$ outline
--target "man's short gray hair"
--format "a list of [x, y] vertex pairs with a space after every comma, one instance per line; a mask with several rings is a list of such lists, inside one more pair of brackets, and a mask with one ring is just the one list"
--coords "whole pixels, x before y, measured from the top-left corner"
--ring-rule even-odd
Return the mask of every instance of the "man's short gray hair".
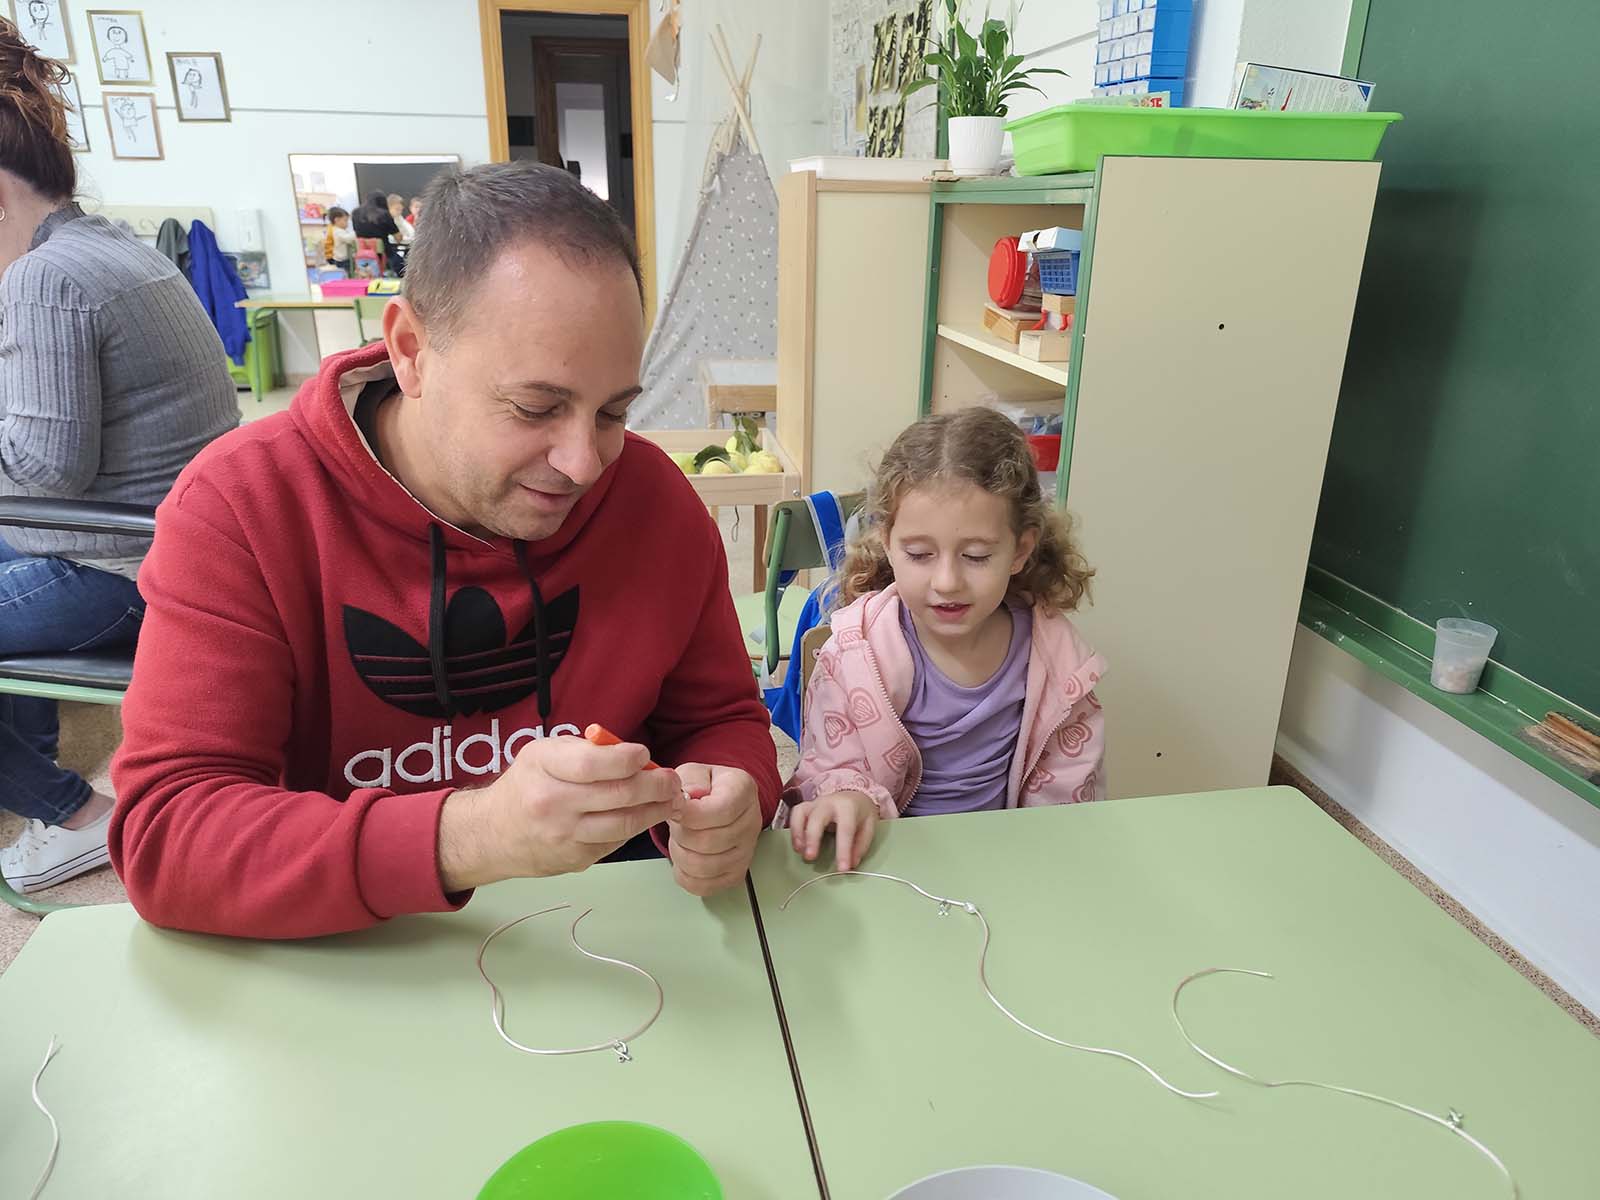
[[504, 249], [530, 240], [547, 247], [570, 262], [597, 263], [612, 257], [628, 265], [644, 302], [642, 273], [634, 238], [615, 211], [563, 169], [524, 161], [487, 164], [437, 175], [422, 194], [424, 218], [418, 223], [406, 265], [405, 295], [434, 338], [446, 344], [457, 332], [478, 284]]

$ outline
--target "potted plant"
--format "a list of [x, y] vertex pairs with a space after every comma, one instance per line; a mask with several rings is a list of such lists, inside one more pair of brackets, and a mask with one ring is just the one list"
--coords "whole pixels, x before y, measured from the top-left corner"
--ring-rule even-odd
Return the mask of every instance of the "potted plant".
[[950, 170], [959, 174], [992, 173], [999, 164], [1009, 96], [1027, 90], [1045, 94], [1032, 80], [1041, 75], [1067, 75], [1054, 68], [1021, 69], [1025, 56], [1012, 52], [1012, 31], [1006, 21], [986, 16], [976, 34], [968, 30], [962, 18], [965, 0], [944, 0], [944, 29], [928, 36], [924, 64], [938, 71], [906, 84], [904, 96], [928, 86], [938, 86], [940, 101], [948, 115]]

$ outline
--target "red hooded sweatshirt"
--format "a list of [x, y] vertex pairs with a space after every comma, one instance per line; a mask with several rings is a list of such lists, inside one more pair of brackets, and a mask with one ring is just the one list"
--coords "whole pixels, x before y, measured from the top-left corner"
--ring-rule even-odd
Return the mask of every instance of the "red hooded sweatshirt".
[[553, 537], [531, 544], [471, 536], [432, 516], [376, 460], [351, 416], [363, 386], [385, 391], [393, 372], [381, 345], [329, 359], [284, 414], [254, 422], [212, 443], [183, 473], [157, 514], [157, 534], [138, 581], [147, 604], [113, 777], [119, 801], [110, 826], [110, 856], [138, 912], [157, 925], [242, 936], [292, 939], [356, 929], [404, 913], [450, 910], [467, 899], [442, 893], [435, 853], [441, 806], [456, 786], [482, 786], [534, 738], [577, 734], [592, 721], [645, 744], [663, 765], [697, 762], [740, 767], [756, 779], [764, 821], [775, 811], [780, 783], [767, 713], [758, 697], [732, 603], [720, 535], [680, 470], [650, 442], [633, 437]]

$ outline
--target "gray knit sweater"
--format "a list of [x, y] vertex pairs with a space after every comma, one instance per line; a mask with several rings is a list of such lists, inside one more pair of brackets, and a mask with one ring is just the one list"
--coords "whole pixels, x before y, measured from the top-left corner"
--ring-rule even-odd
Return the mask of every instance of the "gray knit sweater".
[[[239, 424], [238, 402], [219, 337], [190, 285], [169, 260], [100, 217], [89, 217], [70, 204], [45, 218], [29, 251], [0, 275], [0, 495], [22, 495], [155, 505], [165, 497], [185, 464], [212, 439]], [[0, 537], [23, 553], [58, 556], [128, 574], [149, 546], [143, 539], [3, 528]]]

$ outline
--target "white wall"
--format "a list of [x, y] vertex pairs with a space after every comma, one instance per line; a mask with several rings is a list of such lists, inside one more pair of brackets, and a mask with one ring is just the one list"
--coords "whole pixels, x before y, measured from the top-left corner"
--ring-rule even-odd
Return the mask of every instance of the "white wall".
[[[680, 74], [676, 99], [669, 99], [674, 89], [652, 71], [652, 102], [657, 206], [658, 290], [665, 291], [694, 218], [707, 150], [716, 126], [730, 110], [729, 90], [710, 43], [712, 32], [719, 24], [728, 38], [737, 70], [742, 71], [758, 34], [763, 42], [751, 89], [751, 115], [768, 169], [774, 179], [787, 170], [788, 160], [828, 152], [828, 0], [682, 0], [683, 29]], [[651, 2], [652, 19], [658, 19], [658, 4]]]
[[1052, 106], [1089, 96], [1092, 92], [1098, 10], [1095, 0], [1027, 0], [1019, 6], [1013, 3], [1015, 50], [1027, 56], [1025, 67], [1045, 67], [1067, 71], [1069, 78], [1045, 77], [1037, 81], [1046, 95], [1024, 92], [1013, 98], [1010, 107], [1012, 117], [1025, 116]]
[[[148, 90], [155, 92], [166, 159], [154, 163], [113, 160], [92, 63], [86, 5], [68, 4], [91, 153], [79, 156], [81, 192], [104, 203], [204, 205], [214, 210], [218, 240], [224, 249], [265, 249], [274, 293], [305, 294], [306, 283], [288, 156], [292, 153], [457, 153], [468, 165], [487, 159], [488, 143], [476, 8], [469, 0], [396, 0], [331, 8], [321, 0], [278, 0], [267, 20], [259, 10], [248, 18], [212, 0], [146, 0], [141, 5], [156, 81]], [[228, 124], [181, 123], [176, 119], [165, 53], [213, 49], [221, 54], [234, 119]], [[246, 245], [250, 223], [239, 214], [259, 212], [263, 246]]]
[[1195, 0], [1185, 104], [1200, 107], [1225, 107], [1230, 99], [1235, 65], [1243, 60], [1293, 68], [1334, 73], [1340, 69], [1351, 9], [1350, 0]]

